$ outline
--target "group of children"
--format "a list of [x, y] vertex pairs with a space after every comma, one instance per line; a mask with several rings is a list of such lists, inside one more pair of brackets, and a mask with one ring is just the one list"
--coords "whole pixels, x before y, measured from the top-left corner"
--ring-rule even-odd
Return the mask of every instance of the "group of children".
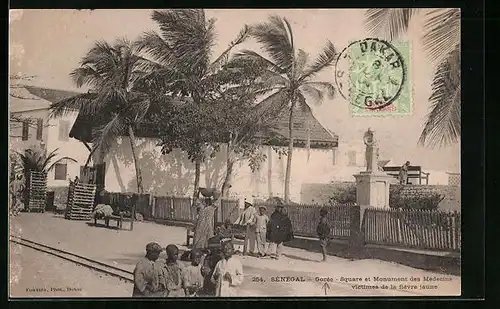
[[166, 260], [160, 260], [159, 257], [163, 249], [158, 243], [149, 243], [146, 247], [146, 256], [141, 260], [137, 264], [134, 271], [134, 284], [133, 297], [187, 297], [210, 296], [235, 296], [235, 287], [239, 285], [243, 282], [243, 268], [241, 262], [235, 257], [233, 257], [234, 249], [232, 242], [229, 241], [222, 244], [221, 251], [222, 255], [214, 267], [210, 267], [210, 263], [203, 263], [205, 257], [199, 249], [191, 251], [191, 262], [189, 266], [184, 266], [178, 261], [179, 253], [178, 247], [174, 245], [169, 245], [165, 248], [166, 256]]
[[[133, 297], [187, 297], [210, 296], [236, 296], [236, 289], [244, 280], [242, 264], [237, 257], [233, 256], [234, 252], [233, 242], [229, 240], [221, 243], [220, 255], [215, 253], [209, 257], [205, 256], [200, 250], [192, 250], [190, 254], [191, 262], [187, 267], [179, 263], [179, 250], [177, 246], [170, 244], [165, 248], [166, 260], [160, 260], [159, 257], [163, 249], [158, 243], [149, 243], [146, 247], [146, 256], [137, 263], [134, 272], [134, 284]], [[328, 210], [323, 207], [320, 211], [320, 220], [317, 226], [317, 234], [319, 239], [324, 262], [327, 257], [327, 248], [330, 237], [331, 229], [327, 221]], [[269, 221], [262, 208], [256, 222], [256, 226], [265, 227]], [[231, 226], [227, 224], [219, 229], [220, 234], [231, 233]], [[266, 231], [257, 229], [257, 238], [262, 232], [260, 244], [265, 243], [266, 237]], [[209, 260], [216, 258], [213, 262]]]

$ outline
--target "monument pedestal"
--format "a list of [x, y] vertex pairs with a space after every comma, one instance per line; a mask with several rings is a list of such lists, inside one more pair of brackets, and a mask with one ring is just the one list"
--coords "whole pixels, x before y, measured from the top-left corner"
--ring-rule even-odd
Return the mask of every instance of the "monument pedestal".
[[390, 184], [396, 180], [392, 176], [388, 175], [384, 172], [380, 171], [368, 171], [366, 172], [361, 172], [353, 176], [356, 178], [356, 201], [360, 208], [361, 215], [360, 216], [360, 225], [363, 221], [364, 210], [369, 207], [385, 208], [389, 208], [389, 190]]

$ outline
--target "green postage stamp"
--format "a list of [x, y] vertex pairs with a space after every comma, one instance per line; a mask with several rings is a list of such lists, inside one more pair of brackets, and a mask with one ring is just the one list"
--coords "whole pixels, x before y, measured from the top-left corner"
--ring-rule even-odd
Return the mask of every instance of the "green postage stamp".
[[349, 101], [351, 115], [356, 116], [408, 115], [412, 113], [412, 92], [410, 76], [410, 65], [411, 55], [409, 42], [400, 42], [390, 43], [376, 38], [370, 38], [350, 43], [340, 54], [335, 67], [335, 81], [342, 96]]

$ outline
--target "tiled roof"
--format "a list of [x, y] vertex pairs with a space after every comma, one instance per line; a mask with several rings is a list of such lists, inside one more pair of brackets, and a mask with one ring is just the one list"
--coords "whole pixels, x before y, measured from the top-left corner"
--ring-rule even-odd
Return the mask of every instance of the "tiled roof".
[[80, 94], [81, 93], [70, 91], [60, 90], [56, 89], [44, 88], [33, 86], [27, 86], [23, 87], [25, 88], [32, 94], [43, 99], [52, 103], [55, 103], [67, 98]]
[[[327, 131], [318, 121], [309, 109], [308, 111], [297, 110], [294, 115], [294, 129], [295, 147], [306, 147], [308, 140], [310, 148], [327, 148], [336, 147], [338, 142], [338, 136]], [[278, 138], [262, 143], [279, 146], [284, 146], [288, 145], [288, 118], [289, 114], [286, 108], [279, 114], [279, 117], [275, 117], [267, 123], [272, 127], [271, 131], [263, 132], [257, 135], [258, 138], [267, 139], [271, 135]], [[91, 117], [79, 114], [70, 132], [70, 137], [91, 143], [92, 130], [101, 125], [109, 118], [104, 115], [95, 116]], [[268, 102], [265, 106], [261, 104], [256, 105], [256, 111], [262, 115], [268, 113], [274, 113], [280, 110], [282, 102]], [[154, 127], [157, 126], [145, 123], [140, 126], [136, 133], [136, 137], [156, 137]], [[127, 131], [122, 133], [127, 136]]]
[[23, 85], [10, 89], [12, 96], [9, 96], [10, 112], [21, 112], [31, 110], [49, 108], [51, 104], [61, 100], [79, 94], [76, 92], [72, 92], [68, 91], [30, 86]]

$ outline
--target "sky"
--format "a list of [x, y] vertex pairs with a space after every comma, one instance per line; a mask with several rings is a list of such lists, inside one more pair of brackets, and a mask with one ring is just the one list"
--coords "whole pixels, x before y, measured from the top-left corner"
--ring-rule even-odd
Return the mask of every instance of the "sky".
[[[10, 65], [10, 74], [24, 74], [37, 76], [30, 84], [43, 87], [67, 90], [86, 91], [75, 87], [68, 74], [78, 66], [81, 58], [98, 39], [112, 42], [119, 37], [125, 37], [133, 41], [146, 31], [159, 29], [150, 17], [153, 10], [10, 10]], [[422, 49], [421, 38], [424, 21], [421, 14], [417, 14], [411, 23], [407, 33], [399, 39], [409, 41], [411, 46], [410, 75], [408, 81], [412, 83], [413, 109], [412, 115], [387, 117], [352, 117], [349, 112], [348, 102], [339, 94], [332, 100], [325, 99], [321, 104], [312, 105], [313, 113], [322, 125], [339, 136], [340, 141], [362, 140], [363, 134], [369, 127], [375, 131], [375, 136], [379, 142], [381, 159], [391, 159], [390, 165], [401, 165], [407, 160], [426, 169], [450, 172], [460, 172], [460, 145], [431, 149], [416, 145], [429, 111], [432, 78], [436, 64], [427, 60], [426, 53]], [[329, 39], [339, 52], [352, 41], [370, 37], [364, 26], [364, 9], [294, 9], [280, 10], [258, 9], [210, 9], [206, 11], [207, 18], [216, 18], [217, 40], [213, 55], [214, 59], [236, 36], [245, 24], [249, 25], [265, 21], [269, 15], [276, 14], [285, 17], [290, 21], [294, 35], [295, 45], [310, 54], [312, 61]], [[334, 68], [329, 68], [316, 76], [317, 81], [328, 81], [334, 83]], [[250, 39], [238, 48], [260, 51], [258, 43]]]

